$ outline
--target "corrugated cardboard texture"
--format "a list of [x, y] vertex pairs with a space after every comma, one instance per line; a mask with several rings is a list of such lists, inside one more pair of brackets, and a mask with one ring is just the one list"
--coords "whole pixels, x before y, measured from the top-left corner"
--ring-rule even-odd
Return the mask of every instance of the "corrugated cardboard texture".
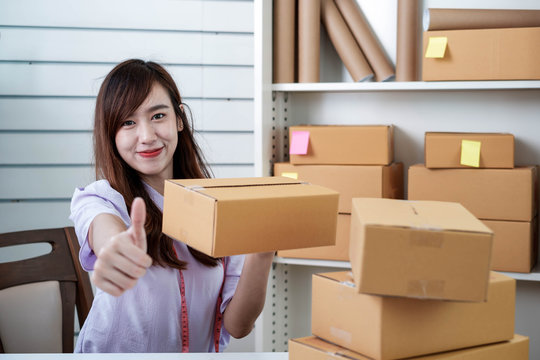
[[462, 140], [468, 140], [477, 141], [481, 143], [479, 163], [479, 168], [514, 168], [514, 137], [512, 134], [480, 133], [459, 133], [427, 132], [425, 135], [425, 164], [427, 168], [472, 168], [469, 166], [461, 165], [461, 156]]
[[277, 252], [278, 256], [294, 258], [329, 260], [344, 261], [349, 261], [349, 247], [350, 225], [350, 219], [351, 215], [347, 214], [339, 214], [337, 223], [336, 244], [332, 246], [315, 247], [303, 249], [287, 250], [281, 250]]
[[484, 220], [497, 220], [530, 221], [535, 217], [537, 209], [536, 189], [537, 167], [517, 167], [513, 169], [428, 169], [420, 164], [410, 166], [408, 173], [408, 200], [433, 200], [458, 202], [462, 204], [477, 217]]
[[432, 300], [423, 300], [395, 297], [388, 297], [360, 294], [353, 286], [350, 272], [337, 272], [335, 273], [314, 274], [312, 281], [312, 334], [341, 346], [375, 359], [385, 360], [398, 359], [492, 343], [512, 339], [514, 335], [515, 295], [516, 280], [492, 271], [490, 278], [488, 301], [475, 303]]
[[351, 165], [389, 165], [393, 160], [393, 126], [380, 125], [364, 126], [327, 125], [321, 126], [314, 125], [310, 126], [291, 126], [289, 129], [289, 139], [292, 139], [292, 133], [296, 131], [309, 131], [309, 141], [307, 154], [303, 155], [290, 155], [290, 160], [291, 164]]
[[423, 44], [424, 54], [430, 37], [446, 37], [448, 40], [446, 52], [443, 58], [427, 58], [423, 55], [423, 73], [422, 80], [427, 81], [452, 80], [523, 80], [540, 79], [540, 68], [537, 63], [540, 56], [540, 28], [507, 28], [499, 29], [453, 30], [424, 32]]
[[[435, 354], [431, 355], [409, 358], [407, 360], [511, 360], [529, 360], [529, 338], [518, 334], [515, 334], [512, 340], [497, 343]], [[289, 360], [372, 360], [361, 354], [328, 342], [314, 336], [307, 337], [289, 340]]]
[[274, 166], [274, 175], [283, 177], [283, 173], [297, 173], [298, 179], [314, 184], [320, 185], [340, 192], [339, 209], [340, 213], [351, 213], [351, 201], [353, 197], [395, 198], [399, 199], [403, 198], [403, 163], [394, 163], [386, 166], [372, 165], [368, 166], [358, 165], [295, 165], [288, 163], [276, 163]]
[[493, 233], [460, 204], [430, 201], [406, 201], [382, 199], [358, 198], [353, 200], [353, 212], [351, 218], [350, 257], [351, 265], [357, 290], [363, 293], [421, 298], [469, 301], [485, 301], [487, 293]]
[[492, 269], [498, 271], [503, 271], [529, 273], [537, 262], [537, 248], [538, 244], [537, 229], [537, 216], [533, 222], [500, 221], [488, 220], [483, 220], [484, 224], [494, 231], [494, 241], [492, 257]]
[[336, 232], [338, 196], [337, 192], [317, 185], [313, 185], [286, 178], [268, 177], [270, 178], [236, 179], [213, 179], [166, 181], [165, 186], [163, 221], [163, 232], [170, 236], [214, 257], [315, 246], [334, 245]]

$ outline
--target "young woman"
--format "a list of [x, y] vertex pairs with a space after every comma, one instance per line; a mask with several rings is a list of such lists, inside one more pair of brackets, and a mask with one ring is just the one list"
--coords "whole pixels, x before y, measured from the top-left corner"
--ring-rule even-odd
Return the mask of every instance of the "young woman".
[[171, 76], [158, 64], [134, 59], [118, 64], [106, 77], [97, 96], [95, 113], [94, 140], [97, 181], [83, 188], [75, 190], [71, 206], [71, 217], [81, 244], [80, 261], [85, 269], [93, 272], [92, 278], [97, 288], [92, 307], [79, 336], [75, 352], [207, 352], [222, 351], [227, 345], [231, 336], [238, 338], [248, 335], [263, 307], [267, 281], [274, 253], [263, 253], [217, 259], [210, 257], [164, 235], [161, 231], [164, 181], [171, 178], [201, 178], [209, 175], [187, 119], [179, 92]]

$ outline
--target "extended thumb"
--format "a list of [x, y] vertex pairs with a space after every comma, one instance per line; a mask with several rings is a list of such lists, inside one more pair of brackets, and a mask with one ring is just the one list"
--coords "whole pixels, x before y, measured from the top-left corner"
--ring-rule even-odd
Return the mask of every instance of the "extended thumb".
[[146, 252], [146, 233], [144, 228], [146, 216], [146, 208], [144, 200], [139, 197], [134, 199], [131, 208], [131, 229], [134, 239], [135, 245], [142, 249]]

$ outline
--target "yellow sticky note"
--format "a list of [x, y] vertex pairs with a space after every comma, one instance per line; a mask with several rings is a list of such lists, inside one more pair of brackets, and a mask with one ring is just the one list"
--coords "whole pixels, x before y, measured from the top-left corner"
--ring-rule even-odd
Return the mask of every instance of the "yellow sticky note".
[[426, 58], [444, 58], [445, 52], [447, 45], [448, 41], [447, 37], [429, 37], [428, 43], [425, 55]]
[[481, 143], [480, 141], [462, 140], [461, 149], [461, 159], [460, 161], [461, 165], [469, 166], [474, 167], [479, 167], [480, 157]]
[[298, 174], [294, 172], [283, 172], [282, 171], [281, 176], [286, 177], [292, 178], [297, 180], [298, 178]]

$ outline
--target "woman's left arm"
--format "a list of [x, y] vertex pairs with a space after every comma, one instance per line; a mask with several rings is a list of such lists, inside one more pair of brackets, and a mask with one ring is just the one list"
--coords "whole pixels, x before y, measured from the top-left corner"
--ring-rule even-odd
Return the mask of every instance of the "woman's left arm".
[[241, 338], [248, 335], [251, 331], [257, 318], [263, 309], [265, 300], [268, 277], [274, 254], [274, 252], [269, 252], [265, 253], [257, 253], [245, 255], [244, 265], [242, 271], [235, 293], [227, 307], [224, 314], [224, 326], [231, 336], [237, 338]]

